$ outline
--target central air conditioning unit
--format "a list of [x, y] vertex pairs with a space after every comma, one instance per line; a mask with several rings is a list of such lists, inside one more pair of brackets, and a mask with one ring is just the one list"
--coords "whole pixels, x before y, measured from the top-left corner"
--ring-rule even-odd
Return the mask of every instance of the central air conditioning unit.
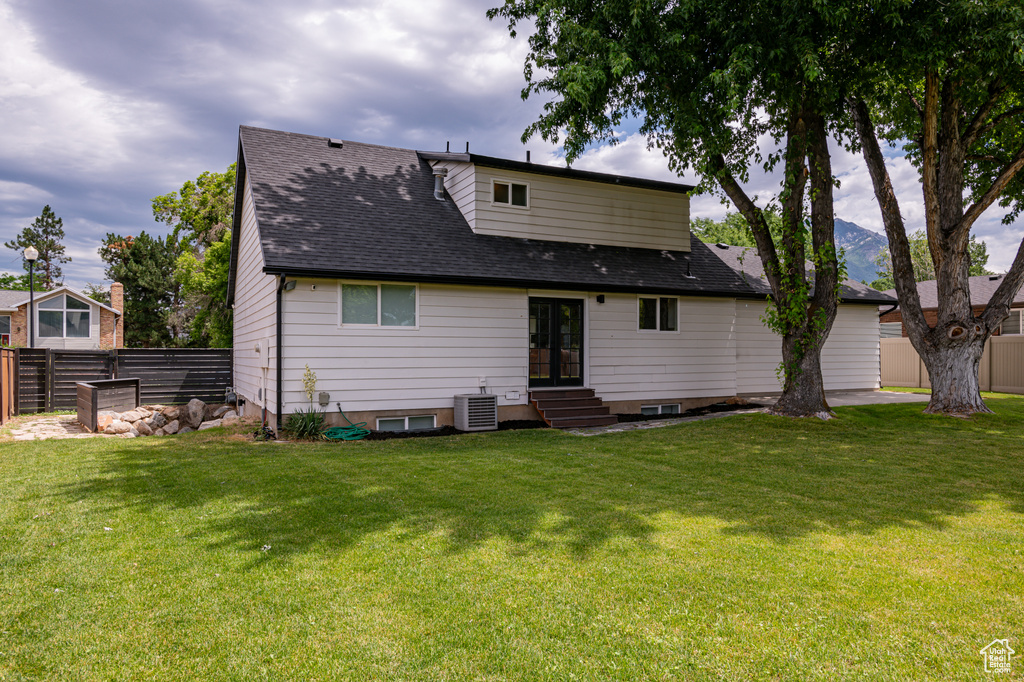
[[497, 430], [498, 425], [497, 418], [497, 396], [488, 394], [463, 394], [455, 396], [454, 409], [454, 427], [461, 431], [482, 431]]

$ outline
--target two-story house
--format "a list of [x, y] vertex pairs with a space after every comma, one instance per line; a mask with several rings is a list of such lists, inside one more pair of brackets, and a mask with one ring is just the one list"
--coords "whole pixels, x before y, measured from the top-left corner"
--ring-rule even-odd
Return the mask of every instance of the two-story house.
[[[689, 186], [460, 153], [415, 151], [248, 127], [241, 127], [228, 301], [234, 306], [235, 386], [252, 414], [265, 410], [269, 423], [310, 404], [301, 381], [307, 364], [315, 373], [333, 423], [339, 423], [338, 402], [351, 418], [381, 429], [415, 429], [452, 423], [455, 395], [484, 392], [497, 396], [498, 419], [538, 419], [534, 403], [555, 391], [589, 389], [594, 397], [566, 396], [566, 404], [543, 414], [552, 424], [603, 422], [598, 413], [677, 412], [745, 393], [777, 392], [780, 339], [761, 324], [765, 293], [739, 266], [689, 234]], [[892, 299], [848, 281], [837, 322], [826, 347], [825, 379], [827, 389], [877, 388], [879, 379], [877, 306]]]

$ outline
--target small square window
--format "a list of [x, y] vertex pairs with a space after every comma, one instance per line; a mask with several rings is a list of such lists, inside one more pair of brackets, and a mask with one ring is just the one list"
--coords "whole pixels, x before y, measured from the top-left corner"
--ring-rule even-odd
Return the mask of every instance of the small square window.
[[641, 406], [641, 414], [650, 416], [659, 415], [676, 415], [680, 414], [680, 408], [679, 404], [663, 404], [659, 405], [655, 405]]
[[405, 418], [389, 418], [387, 419], [378, 419], [377, 424], [377, 431], [401, 431], [406, 430], [406, 422]]
[[529, 206], [528, 193], [528, 185], [519, 183], [515, 183], [500, 181], [493, 181], [492, 201], [495, 204], [525, 208]]
[[673, 297], [661, 297], [657, 298], [639, 297], [639, 322], [638, 326], [640, 330], [674, 331], [678, 331], [678, 299]]

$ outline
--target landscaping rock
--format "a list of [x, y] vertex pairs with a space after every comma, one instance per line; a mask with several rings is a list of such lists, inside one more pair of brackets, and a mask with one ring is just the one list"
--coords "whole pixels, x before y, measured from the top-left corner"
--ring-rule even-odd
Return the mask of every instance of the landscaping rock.
[[157, 412], [146, 422], [154, 429], [162, 427], [168, 423], [167, 419], [162, 413]]
[[137, 437], [137, 433], [133, 432], [134, 431], [130, 431], [122, 434], [119, 434], [120, 437], [125, 438], [133, 438]]
[[180, 428], [178, 420], [174, 420], [165, 425], [162, 429], [165, 434], [172, 435], [179, 432], [179, 428]]
[[186, 426], [177, 431], [178, 434], [182, 434], [186, 433], [193, 432], [196, 430], [190, 427]]
[[139, 435], [145, 436], [149, 436], [153, 434], [153, 431], [150, 426], [145, 423], [145, 421], [139, 421], [133, 424], [133, 428], [137, 431]]
[[207, 429], [221, 426], [221, 420], [219, 419], [202, 422], [198, 428], [199, 432], [200, 431]]
[[105, 430], [114, 420], [119, 418], [118, 413], [106, 411], [102, 411], [97, 414], [97, 432], [104, 432]]
[[222, 415], [221, 414], [221, 418], [238, 418], [238, 414], [233, 410], [229, 410]]
[[213, 418], [216, 419], [220, 418], [226, 415], [229, 412], [234, 410], [228, 405], [223, 405], [215, 410], [212, 415]]
[[130, 429], [129, 433], [134, 437], [138, 437], [140, 434], [138, 430], [132, 426]]
[[204, 420], [206, 406], [204, 402], [198, 399], [191, 399], [186, 407], [187, 416], [185, 420], [187, 425], [193, 430], [199, 426]]
[[130, 432], [132, 429], [131, 425], [119, 419], [115, 419], [105, 428], [104, 433], [113, 434], [122, 434]]
[[153, 431], [153, 435], [156, 436], [161, 436], [166, 435], [164, 429], [162, 428], [157, 428], [157, 429]]
[[179, 419], [180, 413], [180, 408], [175, 406], [168, 406], [161, 409], [161, 413], [167, 420], [171, 421]]

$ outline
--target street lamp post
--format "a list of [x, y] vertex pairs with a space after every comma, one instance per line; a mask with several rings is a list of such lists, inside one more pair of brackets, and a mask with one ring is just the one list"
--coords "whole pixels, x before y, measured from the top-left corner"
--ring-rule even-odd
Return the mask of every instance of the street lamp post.
[[35, 247], [29, 246], [24, 250], [24, 259], [29, 263], [30, 286], [30, 298], [28, 328], [29, 332], [29, 347], [34, 348], [35, 333], [34, 324], [34, 262], [38, 259], [39, 253]]

